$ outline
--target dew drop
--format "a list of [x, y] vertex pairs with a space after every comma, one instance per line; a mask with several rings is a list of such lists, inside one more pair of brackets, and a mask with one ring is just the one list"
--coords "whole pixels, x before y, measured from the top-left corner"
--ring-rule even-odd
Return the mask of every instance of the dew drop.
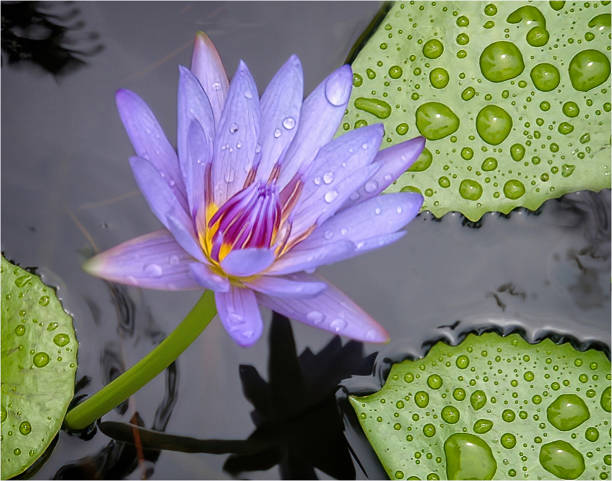
[[442, 378], [438, 375], [437, 374], [433, 374], [428, 377], [427, 382], [428, 386], [432, 389], [438, 389], [442, 386], [443, 382]]
[[444, 449], [446, 460], [446, 471], [448, 479], [478, 479], [487, 480], [492, 479], [497, 469], [497, 463], [488, 444], [481, 438], [472, 434], [462, 433], [455, 433], [448, 437], [444, 444]]
[[329, 185], [334, 179], [334, 175], [332, 171], [325, 173], [322, 178], [324, 183], [324, 184]]
[[70, 342], [70, 337], [66, 334], [61, 333], [54, 336], [53, 341], [57, 346], [62, 347], [66, 345]]
[[449, 107], [439, 102], [428, 102], [419, 106], [416, 111], [416, 125], [419, 132], [429, 140], [435, 140], [443, 138], [451, 134], [457, 130], [459, 126], [459, 119]]
[[505, 433], [500, 437], [500, 442], [503, 447], [507, 449], [513, 449], [516, 444], [516, 440], [515, 436], [511, 433]]
[[588, 441], [593, 442], [597, 441], [599, 437], [599, 431], [594, 427], [590, 427], [586, 429], [585, 433], [585, 437]]
[[554, 65], [547, 63], [542, 63], [535, 66], [530, 72], [530, 76], [534, 85], [538, 90], [546, 92], [554, 89], [559, 85], [560, 79], [560, 73]]
[[575, 448], [565, 441], [559, 440], [542, 445], [539, 455], [539, 461], [543, 468], [552, 474], [562, 479], [576, 479], [584, 472], [585, 466], [583, 457]]
[[555, 399], [547, 408], [547, 419], [553, 426], [562, 431], [567, 431], [573, 429], [589, 419], [590, 414], [588, 409], [582, 398], [574, 394], [562, 394]]
[[572, 85], [576, 90], [583, 91], [587, 91], [598, 86], [607, 80], [610, 74], [610, 63], [606, 55], [596, 50], [590, 49], [579, 52], [573, 57], [569, 65], [569, 74]]
[[307, 320], [312, 323], [316, 325], [320, 324], [325, 318], [324, 314], [318, 311], [310, 311], [306, 316]]
[[343, 106], [348, 101], [351, 90], [351, 84], [344, 81], [341, 75], [333, 74], [327, 78], [325, 85], [325, 95], [328, 102], [332, 105], [338, 107]]
[[600, 401], [601, 408], [602, 407], [605, 411], [610, 412], [611, 410], [611, 388], [609, 385], [602, 393]]
[[367, 193], [371, 193], [376, 191], [378, 187], [378, 183], [376, 181], [372, 180], [369, 181], [365, 183], [364, 189]]
[[495, 105], [489, 105], [481, 109], [476, 118], [476, 128], [479, 135], [485, 142], [493, 145], [497, 145], [505, 140], [512, 128], [512, 118], [505, 110]]
[[476, 390], [471, 394], [470, 399], [470, 403], [475, 410], [478, 410], [482, 408], [486, 403], [487, 398], [485, 393], [481, 390]]
[[410, 172], [418, 172], [423, 171], [430, 167], [433, 158], [431, 153], [426, 147], [421, 153], [417, 159], [408, 170]]
[[292, 117], [286, 117], [282, 122], [283, 127], [288, 130], [292, 130], [295, 127], [296, 123], [295, 119]]
[[44, 352], [39, 352], [34, 355], [33, 360], [35, 366], [41, 368], [47, 365], [48, 364], [50, 359], [48, 354]]
[[330, 322], [330, 327], [333, 331], [337, 333], [341, 331], [346, 328], [347, 324], [347, 322], [343, 319], [337, 318]]
[[430, 71], [429, 77], [431, 85], [435, 88], [440, 89], [446, 87], [449, 81], [449, 75], [447, 71], [443, 68], [438, 67]]
[[463, 179], [459, 187], [459, 192], [462, 197], [468, 200], [476, 201], [480, 198], [483, 190], [481, 185], [477, 181], [469, 179]]
[[390, 116], [392, 110], [390, 105], [386, 102], [382, 100], [375, 98], [368, 98], [360, 97], [354, 100], [354, 106], [358, 109], [365, 111], [381, 119], [386, 118]]
[[328, 202], [328, 204], [332, 202], [336, 199], [338, 195], [338, 191], [336, 190], [330, 190], [324, 195], [324, 199], [327, 204]]
[[431, 437], [435, 435], [436, 431], [435, 427], [433, 424], [429, 423], [423, 426], [423, 432], [426, 437]]
[[429, 396], [427, 392], [423, 391], [418, 391], [414, 396], [415, 403], [418, 407], [423, 408], [424, 408], [428, 405], [429, 401]]
[[22, 421], [19, 426], [19, 430], [22, 435], [29, 435], [32, 429], [30, 423], [27, 421]]
[[460, 415], [458, 409], [453, 406], [445, 406], [441, 412], [441, 416], [443, 420], [451, 424], [454, 424], [459, 421]]
[[21, 325], [16, 326], [15, 330], [15, 334], [18, 336], [22, 336], [25, 334], [26, 330], [25, 326], [23, 324], [19, 324]]
[[46, 306], [49, 304], [50, 300], [49, 296], [41, 296], [39, 300], [39, 304], [42, 306]]
[[146, 264], [143, 268], [144, 273], [148, 276], [155, 278], [160, 278], [163, 273], [163, 271], [161, 266], [157, 264]]
[[537, 26], [528, 31], [526, 38], [530, 46], [537, 47], [542, 47], [548, 42], [549, 38], [549, 33], [543, 26]]
[[440, 40], [436, 39], [431, 39], [424, 44], [423, 49], [423, 53], [427, 58], [434, 59], [439, 57], [443, 53], [444, 47]]
[[524, 195], [525, 191], [524, 184], [519, 180], [515, 179], [511, 179], [504, 184], [503, 191], [505, 196], [510, 199], [514, 200], [519, 198]]
[[473, 430], [478, 434], [483, 434], [487, 432], [492, 428], [493, 424], [493, 422], [487, 419], [479, 419], [474, 423]]
[[401, 77], [403, 72], [401, 67], [397, 65], [394, 65], [389, 68], [388, 72], [389, 76], [393, 79], [397, 79]]
[[498, 41], [487, 46], [483, 51], [480, 57], [480, 69], [485, 78], [493, 82], [500, 82], [511, 79], [521, 74], [524, 69], [524, 62], [520, 51], [515, 44], [505, 41]]

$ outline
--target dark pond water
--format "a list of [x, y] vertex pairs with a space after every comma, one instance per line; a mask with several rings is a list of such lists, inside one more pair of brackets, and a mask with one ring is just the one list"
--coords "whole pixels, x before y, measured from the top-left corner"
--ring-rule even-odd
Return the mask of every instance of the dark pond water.
[[[533, 337], [549, 332], [572, 335], [581, 342], [610, 342], [610, 191], [598, 193], [581, 192], [548, 202], [536, 213], [519, 210], [508, 216], [488, 215], [476, 225], [453, 213], [439, 221], [423, 213], [408, 227], [409, 235], [392, 247], [322, 270], [324, 275], [354, 298], [389, 330], [393, 342], [383, 347], [343, 342], [327, 333], [278, 318], [268, 323], [260, 342], [248, 351], [238, 347], [215, 321], [169, 370], [103, 419], [105, 423], [85, 439], [62, 432], [45, 462], [32, 478], [193, 478], [361, 477], [366, 475], [348, 451], [334, 397], [335, 388], [343, 378], [371, 372], [374, 355], [420, 354], [425, 343], [484, 325], [519, 326]], [[109, 285], [84, 273], [79, 266], [89, 255], [160, 227], [135, 187], [127, 159], [133, 152], [115, 110], [113, 92], [122, 86], [138, 92], [151, 106], [172, 139], [175, 126], [177, 64], [189, 64], [194, 31], [204, 29], [215, 42], [230, 73], [243, 57], [262, 88], [291, 53], [299, 54], [304, 66], [306, 91], [341, 63], [381, 5], [373, 2], [307, 3], [122, 3], [33, 4], [16, 13], [36, 18], [35, 41], [23, 42], [20, 17], [11, 25], [12, 43], [6, 43], [3, 30], [2, 109], [2, 251], [23, 266], [36, 266], [48, 284], [57, 285], [65, 306], [73, 315], [80, 344], [77, 395], [89, 395], [144, 355], [183, 318], [200, 295], [196, 292], [168, 293]], [[119, 424], [132, 420], [152, 429], [195, 439], [142, 437], [145, 447], [175, 447], [187, 452], [144, 450], [111, 439], [125, 432]], [[368, 450], [356, 451], [369, 476], [382, 476]]]

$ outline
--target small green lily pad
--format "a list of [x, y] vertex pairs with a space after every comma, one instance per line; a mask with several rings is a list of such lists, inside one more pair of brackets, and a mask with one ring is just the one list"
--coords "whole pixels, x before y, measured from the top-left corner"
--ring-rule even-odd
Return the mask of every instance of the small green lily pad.
[[529, 344], [517, 333], [503, 338], [495, 333], [471, 334], [456, 347], [437, 342], [424, 358], [394, 364], [382, 389], [370, 395], [349, 397], [363, 430], [391, 479], [610, 479], [610, 361], [600, 350], [576, 351], [569, 343], [558, 345], [548, 339], [536, 344]]
[[385, 147], [418, 135], [427, 137], [426, 150], [416, 164], [389, 188], [389, 192], [404, 190], [421, 192], [425, 199], [423, 208], [440, 217], [451, 211], [458, 211], [474, 222], [488, 211], [508, 212], [520, 206], [535, 210], [546, 200], [579, 190], [597, 191], [610, 186], [610, 8], [607, 2], [505, 2], [449, 1], [427, 2], [396, 2], [353, 62], [354, 88], [340, 132], [382, 121], [385, 125]]
[[44, 452], [60, 429], [68, 406], [73, 396], [76, 370], [78, 345], [70, 316], [65, 312], [53, 289], [45, 285], [40, 278], [12, 264], [2, 257], [0, 270], [2, 290], [1, 330], [2, 336], [1, 365], [1, 460], [1, 479], [7, 479], [22, 473]]

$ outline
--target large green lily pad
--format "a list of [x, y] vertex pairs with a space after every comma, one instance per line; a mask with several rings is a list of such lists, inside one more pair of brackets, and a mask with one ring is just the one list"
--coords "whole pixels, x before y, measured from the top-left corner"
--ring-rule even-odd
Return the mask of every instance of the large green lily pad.
[[471, 334], [456, 347], [437, 342], [423, 359], [406, 361], [393, 365], [382, 390], [367, 396], [349, 398], [366, 435], [391, 479], [610, 479], [610, 361], [600, 350], [576, 351], [569, 343], [558, 345], [548, 339], [536, 344], [528, 344], [518, 333], [503, 337], [495, 333], [486, 333], [479, 336]]
[[64, 310], [53, 289], [45, 285], [40, 278], [12, 264], [2, 257], [0, 270], [2, 290], [1, 331], [2, 338], [1, 361], [1, 460], [1, 477], [5, 479], [18, 475], [28, 467], [43, 453], [60, 429], [69, 403], [73, 398], [78, 346], [71, 318]]
[[545, 200], [583, 189], [597, 191], [610, 186], [610, 8], [607, 2], [488, 2], [465, 1], [413, 2], [396, 2], [353, 62], [354, 88], [340, 132], [381, 121], [385, 124], [386, 139], [383, 148], [421, 134], [427, 138], [426, 150], [417, 163], [387, 191], [412, 190], [421, 192], [425, 198], [423, 208], [440, 217], [450, 211], [459, 211], [475, 222], [487, 211], [508, 212], [516, 207], [538, 208]]

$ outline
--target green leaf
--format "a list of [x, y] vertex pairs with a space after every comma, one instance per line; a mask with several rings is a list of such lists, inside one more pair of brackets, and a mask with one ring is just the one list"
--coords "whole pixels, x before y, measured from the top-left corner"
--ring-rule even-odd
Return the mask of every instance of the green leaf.
[[382, 390], [367, 396], [349, 398], [366, 435], [391, 479], [610, 479], [610, 361], [601, 351], [576, 351], [569, 343], [558, 345], [548, 339], [536, 344], [528, 344], [518, 333], [503, 337], [495, 333], [486, 333], [479, 336], [471, 334], [456, 347], [439, 342], [421, 360], [408, 360], [393, 365]]
[[1, 362], [1, 431], [2, 435], [1, 454], [1, 477], [5, 479], [18, 475], [30, 466], [47, 448], [61, 427], [69, 402], [73, 398], [78, 345], [70, 316], [65, 312], [53, 289], [45, 285], [40, 278], [12, 264], [2, 257], [1, 264], [2, 305], [1, 322], [2, 343]]
[[570, 192], [587, 189], [597, 191], [610, 186], [610, 14], [605, 2], [574, 3], [552, 2], [416, 2], [396, 2], [353, 62], [354, 89], [340, 132], [378, 122], [384, 122], [386, 135], [385, 147], [418, 135], [425, 135], [427, 153], [387, 191], [410, 190], [424, 193], [424, 207], [438, 217], [456, 209], [474, 222], [488, 211], [508, 212], [520, 206], [535, 210], [546, 200]]

